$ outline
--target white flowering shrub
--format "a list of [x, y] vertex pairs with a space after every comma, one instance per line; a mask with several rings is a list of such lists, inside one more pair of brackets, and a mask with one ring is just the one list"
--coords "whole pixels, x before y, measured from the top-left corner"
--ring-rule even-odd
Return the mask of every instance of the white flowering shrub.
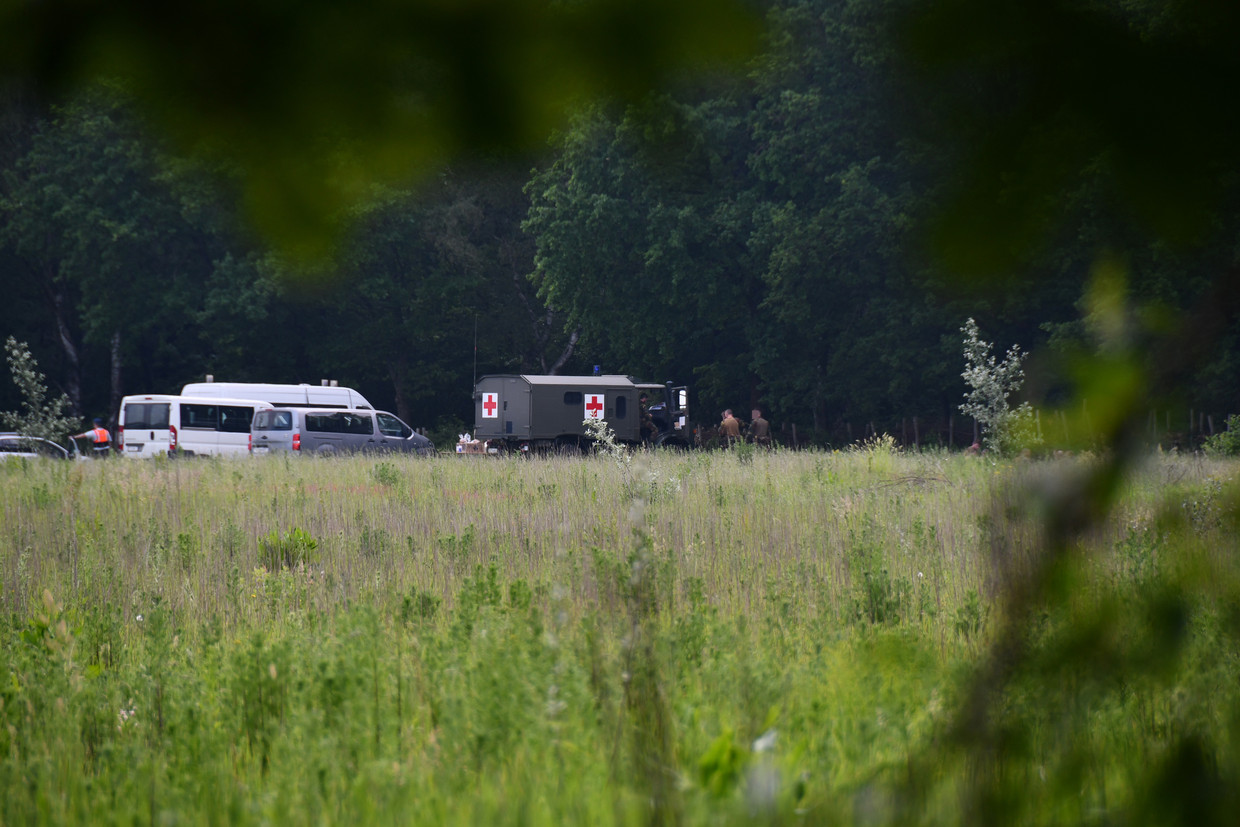
[[583, 419], [583, 425], [589, 438], [593, 442], [596, 453], [609, 457], [623, 469], [627, 469], [632, 460], [631, 454], [625, 446], [617, 441], [615, 434], [604, 419]]
[[965, 395], [965, 402], [958, 407], [962, 412], [978, 421], [984, 446], [989, 450], [1006, 454], [1037, 446], [1042, 442], [1033, 408], [1026, 402], [1013, 409], [1009, 405], [1009, 396], [1019, 390], [1024, 380], [1023, 363], [1027, 356], [1018, 345], [1012, 345], [1001, 362], [992, 353], [993, 345], [981, 339], [975, 319], [969, 318], [961, 329], [966, 366], [961, 375], [970, 389]]
[[27, 436], [44, 438], [60, 443], [66, 442], [69, 435], [78, 429], [79, 419], [64, 415], [70, 401], [63, 393], [57, 398], [47, 400], [47, 388], [44, 375], [37, 370], [37, 363], [26, 344], [9, 335], [5, 344], [6, 356], [14, 383], [18, 386], [23, 400], [21, 412], [0, 412], [0, 429], [16, 431]]

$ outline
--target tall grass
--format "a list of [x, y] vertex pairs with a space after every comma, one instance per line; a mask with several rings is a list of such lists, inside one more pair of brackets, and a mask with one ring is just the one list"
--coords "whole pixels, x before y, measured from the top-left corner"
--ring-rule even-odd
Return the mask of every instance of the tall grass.
[[1206, 783], [1234, 774], [1236, 693], [1235, 463], [1157, 456], [1128, 482], [1114, 516], [1096, 526], [1061, 572], [1064, 593], [1030, 630], [1030, 659], [994, 714], [1009, 716], [1018, 747], [989, 758], [950, 749], [965, 681], [985, 656], [1008, 583], [1030, 564], [1041, 534], [1038, 491], [1068, 483], [1075, 461], [1007, 464], [936, 453], [902, 455], [886, 444], [840, 453], [649, 453], [635, 471], [603, 458], [494, 461], [478, 457], [0, 464], [0, 641], [0, 812], [4, 823], [306, 822], [487, 823], [952, 822], [967, 818], [958, 792], [984, 771], [996, 774], [994, 811], [1027, 823], [1129, 819], [1148, 810], [1141, 785], [1151, 766], [1204, 764]]

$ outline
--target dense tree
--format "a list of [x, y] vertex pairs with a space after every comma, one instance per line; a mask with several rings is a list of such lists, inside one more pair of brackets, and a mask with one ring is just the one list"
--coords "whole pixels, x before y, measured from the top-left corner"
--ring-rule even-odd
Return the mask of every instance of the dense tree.
[[[99, 88], [62, 109], [33, 136], [29, 148], [7, 175], [0, 238], [29, 282], [38, 285], [62, 350], [63, 379], [74, 413], [83, 414], [83, 373], [90, 372], [95, 385], [102, 372], [111, 390], [110, 409], [119, 401], [120, 376], [124, 363], [157, 339], [176, 348], [175, 334], [183, 329], [176, 322], [201, 301], [197, 286], [212, 263], [197, 258], [188, 237], [194, 231], [180, 216], [179, 204], [161, 178], [157, 161], [135, 122], [111, 92]], [[96, 358], [87, 364], [83, 357], [83, 344], [108, 354], [106, 368]]]
[[[1115, 251], [1125, 263], [1128, 291], [1152, 317], [1192, 305], [1234, 260], [1234, 203], [1217, 201], [1192, 249], [1165, 238], [1151, 243], [1115, 181], [1121, 166], [1102, 147], [1079, 170], [1042, 176], [1058, 195], [1058, 229], [1000, 267], [994, 251], [1019, 248], [1015, 238], [968, 248], [992, 261], [984, 279], [964, 282], [925, 262], [921, 218], [947, 214], [930, 240], [950, 250], [959, 227], [980, 233], [1020, 187], [952, 224], [957, 193], [934, 183], [972, 139], [944, 146], [915, 138], [906, 129], [907, 114], [942, 112], [974, 100], [953, 85], [909, 92], [888, 26], [907, 4], [832, 0], [777, 0], [767, 5], [767, 46], [742, 75], [699, 75], [645, 96], [583, 106], [530, 177], [510, 163], [456, 163], [415, 187], [370, 188], [337, 216], [350, 227], [334, 259], [311, 266], [272, 253], [243, 232], [238, 206], [252, 183], [248, 168], [184, 161], [156, 148], [115, 89], [100, 88], [44, 114], [21, 86], [8, 87], [2, 165], [0, 269], [12, 286], [0, 323], [31, 346], [53, 380], [85, 410], [112, 410], [123, 391], [170, 391], [201, 375], [270, 381], [341, 380], [425, 426], [443, 417], [469, 419], [469, 383], [475, 372], [608, 370], [692, 383], [702, 421], [724, 406], [766, 405], [777, 421], [838, 441], [874, 428], [912, 437], [900, 424], [921, 416], [923, 433], [945, 425], [963, 394], [958, 326], [971, 316], [994, 338], [1036, 351], [1053, 340], [1055, 349], [1030, 361], [1030, 395], [1055, 400], [1071, 391], [1054, 357], [1090, 346], [1087, 289], [1100, 251]], [[1177, 406], [1223, 414], [1240, 406], [1230, 375], [1240, 334], [1232, 330], [1186, 380], [1165, 387]], [[1178, 29], [1158, 15], [1130, 16], [1145, 37], [1172, 38]], [[1023, 86], [1000, 70], [980, 83], [986, 101]], [[1050, 140], [1035, 128], [1028, 141]]]
[[373, 383], [384, 382], [400, 416], [419, 423], [431, 423], [444, 413], [464, 418], [471, 410], [471, 377], [476, 360], [484, 370], [533, 370], [534, 361], [545, 357], [537, 343], [546, 344], [543, 314], [530, 318], [525, 305], [529, 286], [512, 278], [514, 266], [523, 273], [528, 267], [528, 251], [515, 250], [520, 204], [515, 212], [501, 204], [503, 180], [500, 175], [465, 182], [447, 170], [430, 187], [379, 194], [359, 214], [334, 270], [324, 342], [345, 372]]
[[354, 2], [345, 10], [338, 3], [310, 0], [296, 6], [263, 0], [170, 8], [154, 14], [146, 3], [125, 0], [99, 5], [54, 0], [0, 6], [0, 80], [14, 76], [51, 95], [106, 75], [124, 81], [165, 134], [185, 147], [227, 158], [241, 170], [240, 187], [247, 212], [287, 252], [324, 252], [341, 229], [348, 205], [362, 203], [369, 185], [434, 173], [440, 166], [494, 151], [535, 148], [575, 103], [601, 94], [635, 99], [682, 70], [745, 55], [755, 43], [754, 21], [745, 4], [736, 0], [596, 0], [562, 3], [539, 0], [490, 0], [461, 4], [434, 2]]
[[[534, 203], [526, 226], [539, 246], [534, 277], [544, 297], [582, 332], [583, 347], [614, 367], [636, 373], [674, 371], [694, 380], [708, 408], [762, 403], [824, 430], [848, 418], [864, 422], [899, 412], [915, 412], [949, 374], [940, 343], [947, 329], [919, 297], [919, 273], [906, 255], [910, 211], [925, 195], [914, 188], [919, 172], [903, 146], [889, 107], [890, 56], [873, 4], [837, 1], [772, 4], [770, 47], [745, 80], [684, 88], [678, 94], [618, 113], [595, 110], [564, 135], [556, 160], [537, 174], [529, 186]], [[937, 398], [925, 407], [942, 413], [949, 406]]]

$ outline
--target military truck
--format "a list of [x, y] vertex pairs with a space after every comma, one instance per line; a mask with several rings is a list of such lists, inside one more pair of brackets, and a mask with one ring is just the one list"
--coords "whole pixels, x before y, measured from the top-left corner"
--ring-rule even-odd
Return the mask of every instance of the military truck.
[[[554, 376], [528, 375], [487, 375], [480, 378], [475, 386], [475, 439], [485, 442], [487, 453], [522, 452], [581, 453], [591, 444], [584, 422], [588, 419], [604, 419], [620, 442], [636, 445], [644, 443], [656, 446], [689, 447], [693, 440], [689, 421], [687, 388], [655, 383], [641, 383], [626, 375]], [[647, 396], [646, 408], [651, 424], [643, 430], [643, 395]]]

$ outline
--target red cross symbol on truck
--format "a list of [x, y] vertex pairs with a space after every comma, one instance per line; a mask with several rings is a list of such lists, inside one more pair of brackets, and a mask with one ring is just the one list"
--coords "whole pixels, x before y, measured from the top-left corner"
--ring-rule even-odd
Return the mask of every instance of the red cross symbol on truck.
[[592, 419], [597, 419], [601, 418], [604, 406], [603, 395], [589, 394], [585, 406], [586, 417]]
[[496, 418], [498, 405], [497, 397], [497, 393], [484, 393], [484, 400], [482, 405], [484, 418]]

